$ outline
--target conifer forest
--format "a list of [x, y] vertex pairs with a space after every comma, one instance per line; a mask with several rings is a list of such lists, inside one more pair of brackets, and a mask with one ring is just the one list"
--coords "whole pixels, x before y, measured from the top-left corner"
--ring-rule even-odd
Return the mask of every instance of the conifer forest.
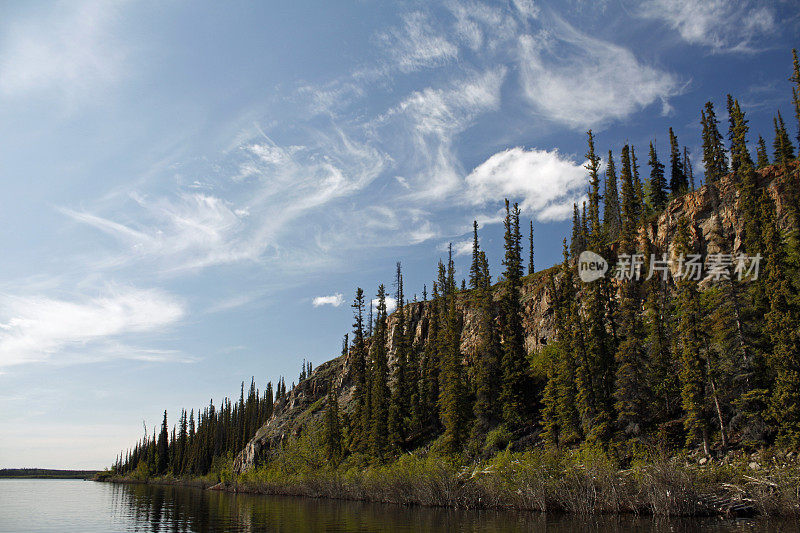
[[[117, 476], [192, 478], [227, 471], [228, 481], [249, 471], [285, 465], [287, 454], [313, 444], [303, 460], [330, 469], [390, 465], [409, 455], [426, 455], [462, 465], [478, 464], [506, 451], [562, 454], [582, 450], [597, 450], [625, 469], [644, 454], [660, 453], [718, 460], [732, 451], [800, 449], [800, 63], [795, 49], [784, 87], [795, 117], [774, 116], [774, 131], [751, 131], [746, 109], [734, 95], [721, 96], [697, 111], [703, 152], [690, 155], [677, 131], [656, 132], [668, 145], [632, 146], [619, 139], [604, 139], [601, 147], [593, 131], [585, 133], [586, 202], [574, 205], [571, 234], [563, 240], [563, 262], [545, 269], [534, 263], [534, 223], [523, 219], [513, 197], [505, 201], [503, 257], [488, 258], [482, 247], [479, 223], [475, 221], [469, 272], [456, 272], [452, 248], [436, 265], [419, 298], [409, 299], [400, 262], [388, 283], [378, 286], [374, 316], [367, 291], [359, 286], [352, 296], [353, 326], [344, 331], [340, 357], [317, 368], [304, 362], [297, 381], [242, 385], [239, 397], [163, 415], [163, 422], [121, 453], [110, 469]], [[580, 279], [586, 251], [607, 260], [606, 274], [591, 282]], [[550, 329], [538, 332], [532, 309]], [[289, 413], [303, 400], [302, 420]], [[392, 314], [386, 310], [389, 296], [399, 302]]]

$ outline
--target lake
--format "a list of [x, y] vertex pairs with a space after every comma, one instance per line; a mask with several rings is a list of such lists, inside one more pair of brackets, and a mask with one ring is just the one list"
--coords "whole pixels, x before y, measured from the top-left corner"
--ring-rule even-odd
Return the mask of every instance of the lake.
[[708, 519], [660, 519], [648, 517], [618, 516], [587, 517], [508, 512], [465, 511], [328, 500], [221, 493], [191, 488], [101, 483], [77, 480], [0, 479], [0, 532], [86, 532], [204, 532], [209, 531], [326, 532], [510, 532], [525, 531], [584, 532], [595, 531], [628, 532], [653, 531], [660, 532], [705, 531], [713, 532], [744, 531], [752, 532], [797, 531], [798, 523], [785, 521]]

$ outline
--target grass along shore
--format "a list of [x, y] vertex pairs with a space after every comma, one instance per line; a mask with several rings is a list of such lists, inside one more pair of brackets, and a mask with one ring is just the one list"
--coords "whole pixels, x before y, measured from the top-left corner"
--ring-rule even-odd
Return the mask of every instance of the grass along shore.
[[413, 505], [576, 513], [627, 513], [663, 516], [751, 515], [800, 517], [800, 464], [796, 453], [762, 450], [753, 454], [732, 451], [720, 460], [703, 460], [684, 455], [650, 457], [633, 460], [624, 469], [605, 452], [595, 449], [563, 451], [500, 452], [490, 460], [468, 463], [432, 453], [425, 455], [406, 455], [387, 465], [370, 464], [359, 456], [351, 456], [337, 466], [322, 460], [302, 446], [294, 446], [279, 453], [267, 464], [238, 476], [233, 475], [228, 461], [203, 478], [180, 479], [169, 476], [155, 478], [133, 475], [118, 478], [109, 472], [98, 476], [98, 480], [127, 482], [177, 484], [237, 492], [343, 499]]

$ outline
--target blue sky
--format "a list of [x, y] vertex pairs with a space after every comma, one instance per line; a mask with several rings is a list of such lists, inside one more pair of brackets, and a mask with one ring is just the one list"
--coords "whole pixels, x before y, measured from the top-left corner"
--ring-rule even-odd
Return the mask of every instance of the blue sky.
[[[260, 388], [282, 374], [295, 381], [304, 357], [316, 365], [336, 355], [351, 322], [350, 303], [357, 285], [373, 296], [379, 282], [390, 284], [396, 260], [403, 262], [409, 297], [434, 278], [436, 263], [448, 241], [460, 252], [477, 218], [494, 277], [500, 271], [501, 226], [498, 222], [503, 197], [521, 202], [524, 220], [535, 220], [537, 268], [557, 263], [572, 207], [585, 193], [585, 130], [593, 127], [602, 153], [631, 141], [645, 163], [647, 142], [655, 138], [663, 160], [670, 125], [693, 154], [699, 154], [699, 111], [705, 100], [714, 100], [723, 121], [725, 93], [737, 95], [750, 119], [752, 142], [760, 132], [771, 144], [773, 112], [780, 108], [794, 135], [796, 126], [790, 107], [790, 48], [798, 44], [798, 2], [648, 1], [482, 2], [85, 2], [5, 2], [0, 5], [0, 226], [0, 467], [102, 467], [159, 420], [160, 411], [203, 406], [238, 392], [240, 382], [254, 375]], [[469, 256], [459, 255], [456, 263], [463, 278]]]

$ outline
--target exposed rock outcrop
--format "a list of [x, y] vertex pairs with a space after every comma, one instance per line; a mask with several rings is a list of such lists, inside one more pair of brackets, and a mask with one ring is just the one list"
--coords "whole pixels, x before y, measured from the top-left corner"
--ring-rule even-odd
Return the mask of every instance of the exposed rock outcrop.
[[[674, 239], [680, 218], [689, 221], [694, 247], [700, 253], [737, 253], [742, 251], [742, 236], [743, 222], [737, 209], [739, 194], [734, 175], [728, 175], [712, 185], [707, 185], [671, 201], [657, 219], [650, 221], [642, 229], [656, 248], [663, 252], [672, 252]], [[277, 447], [288, 437], [299, 434], [306, 423], [321, 416], [324, 409], [324, 399], [331, 387], [336, 391], [342, 412], [350, 412], [353, 389], [348, 362], [341, 356], [321, 365], [289, 392], [285, 400], [276, 403], [274, 415], [267, 421], [235, 459], [234, 468], [238, 473], [251, 467], [268, 451]], [[559, 271], [554, 267], [524, 277], [521, 295], [524, 310], [525, 346], [530, 353], [540, 350], [555, 337], [550, 278]], [[785, 229], [791, 227], [790, 206], [796, 196], [791, 187], [798, 187], [797, 178], [798, 161], [790, 166], [792, 179], [785, 177], [780, 167], [772, 166], [758, 172], [759, 184], [766, 189], [775, 201], [780, 224]], [[476, 355], [478, 312], [475, 303], [468, 292], [458, 294], [457, 306], [463, 317], [461, 348], [468, 366]], [[406, 315], [415, 333], [415, 344], [422, 347], [426, 340], [431, 302], [414, 302], [405, 307]], [[391, 333], [397, 325], [397, 316], [393, 314], [388, 318], [389, 336], [389, 358], [391, 363], [396, 352]], [[503, 284], [497, 284], [494, 291], [495, 300], [499, 299]]]

